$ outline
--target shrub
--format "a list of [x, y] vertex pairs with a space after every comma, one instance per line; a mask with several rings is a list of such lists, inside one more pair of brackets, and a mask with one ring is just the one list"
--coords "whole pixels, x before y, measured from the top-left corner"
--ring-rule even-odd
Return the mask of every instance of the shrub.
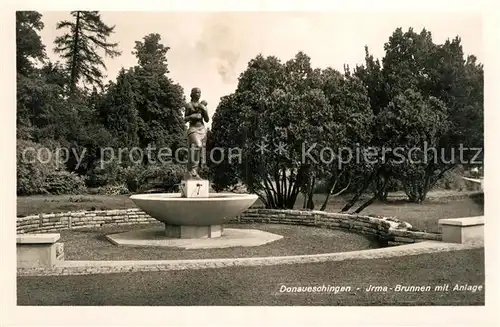
[[125, 184], [127, 188], [130, 192], [136, 192], [139, 188], [140, 185], [142, 181], [143, 170], [146, 169], [141, 165], [134, 165], [129, 167], [125, 168], [124, 173]]
[[56, 149], [61, 146], [56, 142], [52, 141], [41, 144], [26, 140], [17, 140], [17, 195], [55, 194], [80, 194], [86, 191], [84, 180], [76, 174], [66, 171], [62, 158], [58, 158]]
[[397, 179], [395, 178], [390, 178], [387, 185], [387, 192], [396, 192], [404, 190], [403, 183]]
[[86, 190], [84, 179], [78, 175], [74, 173], [65, 171], [57, 171], [57, 172], [50, 174], [47, 178], [46, 182], [47, 186], [46, 185], [47, 190], [50, 194], [54, 194], [58, 195], [63, 194], [83, 194]]
[[470, 182], [463, 179], [463, 177], [468, 177], [468, 172], [461, 166], [457, 166], [456, 168], [446, 172], [440, 180], [436, 184], [435, 188], [438, 189], [452, 190], [463, 191], [477, 191], [481, 189], [481, 187], [479, 183]]
[[100, 187], [95, 190], [95, 194], [102, 195], [120, 195], [129, 194], [130, 192], [126, 185], [124, 184], [119, 184], [117, 185], [108, 185]]
[[182, 165], [171, 164], [165, 165], [160, 165], [155, 164], [146, 166], [140, 165], [135, 165], [125, 169], [125, 182], [128, 189], [132, 192], [142, 192], [154, 189], [160, 189], [167, 192], [176, 192], [185, 172], [185, 167]]
[[125, 182], [125, 174], [124, 176], [125, 169], [119, 164], [115, 161], [101, 165], [98, 161], [90, 171], [86, 174], [85, 178], [85, 182], [88, 187], [102, 187], [108, 185], [115, 185], [120, 184]]
[[[16, 156], [17, 162], [17, 195], [30, 195], [48, 193], [46, 180], [49, 175], [53, 174], [59, 169], [63, 167], [63, 163], [56, 160], [55, 152], [54, 148], [49, 148], [41, 144], [25, 140], [17, 140]], [[38, 152], [41, 156], [36, 156]], [[41, 150], [42, 148], [50, 150]]]

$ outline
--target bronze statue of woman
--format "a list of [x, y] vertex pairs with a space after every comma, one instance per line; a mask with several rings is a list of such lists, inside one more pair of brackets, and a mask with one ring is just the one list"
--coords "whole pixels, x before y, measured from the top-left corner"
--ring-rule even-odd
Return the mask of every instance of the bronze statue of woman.
[[189, 151], [187, 167], [189, 178], [194, 179], [200, 179], [198, 172], [200, 166], [201, 152], [202, 148], [206, 146], [207, 131], [204, 122], [209, 123], [209, 118], [206, 106], [207, 106], [206, 100], [200, 102], [201, 92], [200, 88], [193, 88], [190, 95], [191, 101], [185, 105], [185, 116], [184, 121], [189, 123], [187, 134], [188, 146]]

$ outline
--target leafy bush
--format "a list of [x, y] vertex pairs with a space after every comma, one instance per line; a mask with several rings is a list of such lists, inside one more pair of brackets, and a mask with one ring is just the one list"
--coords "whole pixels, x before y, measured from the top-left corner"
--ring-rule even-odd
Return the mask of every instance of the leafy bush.
[[18, 140], [17, 145], [17, 195], [53, 194], [80, 194], [86, 191], [84, 180], [76, 174], [66, 171], [63, 160], [57, 156], [57, 149], [60, 145], [54, 141], [46, 142], [43, 144], [25, 140]]
[[185, 172], [185, 167], [181, 165], [170, 164], [166, 165], [159, 165], [155, 164], [146, 166], [140, 165], [135, 165], [125, 169], [125, 182], [127, 187], [131, 192], [146, 191], [153, 189], [161, 189], [167, 192], [176, 192]]
[[78, 175], [74, 173], [65, 171], [58, 171], [47, 176], [46, 184], [46, 188], [49, 193], [58, 195], [61, 194], [83, 194], [86, 190], [84, 179]]
[[17, 160], [17, 195], [30, 195], [48, 193], [46, 181], [48, 176], [55, 173], [59, 168], [63, 167], [63, 163], [56, 160], [54, 148], [49, 148], [41, 144], [26, 140], [17, 140], [16, 158]]
[[117, 185], [108, 185], [100, 187], [95, 190], [95, 194], [102, 195], [118, 195], [129, 194], [130, 192], [126, 185], [124, 184], [119, 184]]
[[462, 166], [459, 166], [454, 169], [446, 172], [443, 176], [437, 183], [435, 187], [437, 189], [453, 190], [462, 191], [477, 191], [481, 189], [481, 187], [479, 183], [470, 182], [463, 179], [463, 177], [469, 176]]
[[390, 178], [387, 185], [387, 192], [396, 192], [404, 190], [403, 183], [395, 178]]
[[113, 185], [120, 184], [125, 182], [125, 169], [120, 164], [115, 161], [101, 165], [99, 160], [94, 166], [91, 170], [89, 170], [85, 177], [85, 182], [88, 187], [102, 187], [108, 185]]

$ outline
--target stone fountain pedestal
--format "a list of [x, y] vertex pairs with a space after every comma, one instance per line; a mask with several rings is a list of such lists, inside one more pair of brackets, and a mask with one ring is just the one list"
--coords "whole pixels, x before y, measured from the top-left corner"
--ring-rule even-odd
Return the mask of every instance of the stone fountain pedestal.
[[[221, 237], [223, 228], [222, 225], [193, 226], [191, 225], [172, 225], [165, 222], [165, 236], [172, 238], [189, 239], [212, 238]], [[209, 198], [209, 180], [188, 179], [182, 181], [180, 186], [181, 192], [181, 197], [188, 198]]]
[[171, 225], [165, 224], [165, 236], [172, 238], [190, 239], [197, 238], [214, 238], [222, 236], [222, 225], [196, 226], [187, 226]]

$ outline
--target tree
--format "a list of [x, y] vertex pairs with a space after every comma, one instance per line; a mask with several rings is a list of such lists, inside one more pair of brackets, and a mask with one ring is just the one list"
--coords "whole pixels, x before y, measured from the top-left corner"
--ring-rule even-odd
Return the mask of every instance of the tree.
[[[465, 62], [464, 77], [464, 83], [466, 87], [465, 93], [456, 97], [464, 102], [459, 108], [459, 114], [456, 115], [457, 119], [455, 123], [460, 129], [463, 143], [470, 148], [474, 147], [483, 149], [484, 145], [484, 72], [483, 65], [477, 62], [477, 58], [470, 54]], [[475, 155], [469, 153], [468, 159], [472, 161], [471, 155]]]
[[[466, 164], [470, 158], [461, 158], [458, 149], [462, 147], [482, 147], [483, 123], [483, 114], [482, 91], [483, 87], [482, 66], [475, 63], [474, 57], [470, 56], [465, 60], [460, 38], [456, 37], [452, 40], [447, 40], [442, 46], [432, 43], [431, 33], [424, 29], [419, 35], [410, 30], [397, 41], [390, 40], [384, 61], [384, 68], [385, 76], [391, 76], [393, 82], [402, 87], [411, 88], [422, 95], [424, 99], [434, 97], [440, 101], [433, 100], [433, 107], [442, 109], [448, 123], [436, 125], [438, 138], [434, 143], [439, 153], [429, 158], [422, 177], [423, 186], [430, 182], [431, 186], [435, 184], [436, 177], [440, 178], [447, 171], [460, 164]], [[404, 48], [411, 55], [412, 60], [402, 63], [404, 56], [395, 57], [396, 48]], [[425, 199], [425, 195], [418, 197], [410, 196], [418, 202]], [[410, 73], [402, 73], [402, 67], [410, 67]], [[475, 76], [469, 80], [468, 76]], [[466, 74], [468, 70], [472, 75]], [[400, 34], [397, 30], [394, 34]], [[431, 188], [425, 188], [426, 192]]]
[[[384, 200], [387, 194], [387, 186], [393, 178], [398, 179], [403, 185], [411, 201], [420, 202], [424, 200], [426, 194], [443, 174], [461, 162], [457, 148], [465, 145], [482, 147], [482, 78], [482, 66], [475, 63], [474, 56], [470, 57], [465, 61], [459, 37], [440, 45], [434, 44], [430, 32], [424, 29], [418, 34], [410, 28], [406, 33], [398, 27], [384, 46], [385, 52], [381, 66], [378, 60], [375, 61], [366, 48], [365, 64], [356, 68], [354, 75], [359, 78], [369, 90], [370, 101], [378, 122], [373, 125], [374, 138], [370, 144], [380, 150], [387, 145], [388, 139], [393, 147], [401, 147], [409, 151], [407, 139], [395, 138], [395, 135], [402, 135], [408, 132], [412, 121], [426, 121], [420, 125], [421, 132], [427, 131], [423, 141], [417, 145], [420, 151], [424, 151], [423, 144], [437, 149], [437, 155], [429, 151], [425, 166], [406, 163], [396, 165], [379, 157], [377, 168], [364, 185], [368, 188], [371, 184], [378, 198]], [[419, 108], [431, 108], [422, 111], [424, 116], [413, 116], [406, 118], [405, 123], [395, 124], [393, 120], [404, 121], [404, 112]], [[343, 210], [347, 210], [355, 203], [351, 200]], [[397, 110], [410, 105], [416, 107], [412, 109]], [[386, 123], [393, 127], [388, 131]], [[436, 110], [432, 115], [428, 110]], [[409, 191], [409, 183], [413, 185]], [[402, 143], [396, 144], [396, 139]]]
[[17, 75], [16, 79], [17, 105], [17, 135], [19, 139], [32, 139], [33, 127], [32, 113], [34, 109], [33, 104], [38, 101], [34, 99], [38, 90], [43, 88], [43, 81], [37, 77], [35, 64], [43, 61], [46, 57], [45, 48], [38, 33], [43, 29], [44, 25], [41, 19], [42, 15], [35, 11], [16, 11], [16, 67]]
[[[478, 148], [483, 148], [484, 142], [484, 125], [483, 121], [484, 105], [483, 101], [484, 97], [484, 76], [483, 65], [477, 62], [477, 58], [470, 54], [465, 60], [460, 38], [457, 37], [452, 40], [447, 40], [443, 45], [439, 46], [437, 56], [440, 63], [439, 67], [436, 71], [434, 78], [437, 92], [435, 96], [441, 99], [446, 104], [450, 121], [452, 125], [445, 141], [450, 144], [455, 148], [461, 145], [467, 148], [477, 147]], [[471, 159], [471, 153], [467, 153], [464, 159], [467, 161]], [[459, 162], [463, 164], [467, 162]]]
[[26, 76], [33, 72], [34, 68], [34, 61], [42, 62], [46, 57], [45, 48], [38, 33], [43, 29], [44, 25], [42, 21], [42, 15], [35, 11], [16, 11], [16, 65], [17, 73]]
[[42, 67], [42, 70], [33, 72], [29, 77], [17, 74], [17, 130], [19, 138], [24, 139], [32, 139], [36, 140], [47, 139], [64, 140], [70, 133], [71, 125], [77, 121], [73, 111], [65, 108], [66, 101], [62, 95], [63, 90], [59, 85], [49, 82], [51, 76]]
[[57, 24], [57, 29], [69, 29], [69, 31], [55, 39], [56, 46], [54, 52], [59, 53], [66, 62], [69, 78], [70, 91], [73, 95], [80, 81], [86, 84], [95, 85], [103, 87], [102, 80], [104, 76], [101, 68], [106, 69], [105, 63], [97, 50], [102, 50], [106, 56], [113, 58], [122, 54], [117, 49], [119, 43], [114, 43], [108, 42], [108, 38], [114, 32], [115, 26], [108, 26], [102, 20], [99, 11], [72, 11], [71, 15], [74, 19], [74, 21], [63, 20]]
[[387, 95], [389, 100], [409, 89], [421, 90], [423, 96], [437, 95], [432, 93], [433, 87], [432, 75], [435, 68], [438, 64], [436, 57], [437, 46], [432, 41], [431, 33], [424, 28], [419, 35], [410, 27], [407, 32], [403, 32], [401, 28], [397, 28], [389, 38], [388, 42], [384, 46], [385, 54], [382, 60], [383, 65], [382, 72], [385, 82]]
[[123, 68], [119, 73], [117, 78], [116, 83], [109, 83], [106, 92], [101, 100], [97, 105], [98, 115], [106, 128], [116, 140], [119, 147], [134, 147], [139, 145], [138, 138], [138, 114], [135, 99], [135, 94], [132, 86], [133, 80], [133, 76]]
[[439, 165], [443, 159], [438, 147], [442, 136], [446, 134], [449, 127], [447, 119], [447, 110], [443, 102], [434, 97], [425, 98], [418, 92], [408, 88], [408, 90], [394, 98], [384, 110], [377, 116], [376, 123], [379, 127], [376, 138], [385, 148], [394, 150], [386, 154], [385, 161], [391, 169], [395, 177], [402, 181], [406, 193], [411, 201], [419, 203], [423, 201], [429, 191], [446, 170], [436, 170], [429, 168]]
[[239, 167], [227, 158], [229, 149], [237, 149], [243, 142], [242, 137], [245, 137], [246, 132], [231, 134], [237, 130], [240, 123], [241, 106], [237, 102], [236, 94], [230, 94], [221, 98], [217, 108], [212, 118], [212, 127], [207, 138], [206, 152], [213, 155], [207, 163], [213, 186], [216, 191], [221, 191], [230, 187], [238, 184], [240, 173]]
[[135, 44], [134, 51], [131, 53], [136, 56], [138, 61], [138, 65], [148, 72], [157, 74], [157, 75], [161, 76], [169, 73], [166, 55], [171, 48], [160, 43], [161, 39], [160, 35], [156, 33], [152, 33], [145, 36], [142, 41], [136, 41]]
[[[372, 188], [376, 197], [381, 200], [386, 200], [388, 193], [388, 188], [392, 177], [390, 173], [379, 160], [378, 155], [375, 161], [370, 155], [370, 160], [366, 160], [360, 165], [356, 167], [355, 181], [352, 183], [354, 190], [354, 195], [342, 209], [342, 211], [347, 211], [353, 206], [368, 189]], [[370, 106], [375, 117], [387, 106], [389, 100], [389, 96], [388, 92], [389, 88], [383, 73], [383, 67], [378, 59], [374, 59], [373, 55], [371, 55], [367, 46], [365, 46], [365, 64], [356, 66], [353, 75], [356, 78], [367, 88], [370, 101]], [[380, 148], [375, 146], [373, 138], [364, 146], [369, 145], [368, 150], [376, 150]], [[377, 132], [378, 126], [372, 123], [370, 133], [372, 135]], [[367, 152], [363, 151], [364, 155]], [[364, 206], [362, 205], [358, 210]]]
[[388, 96], [387, 91], [388, 87], [382, 73], [382, 67], [379, 60], [375, 60], [373, 56], [369, 53], [369, 49], [365, 45], [365, 64], [356, 66], [353, 75], [359, 79], [367, 88], [370, 101], [370, 106], [375, 116], [388, 104]]
[[138, 64], [130, 71], [132, 87], [135, 91], [135, 100], [138, 116], [138, 134], [140, 147], [144, 148], [150, 145], [156, 147], [169, 147], [173, 152], [180, 147], [185, 145], [185, 126], [181, 109], [185, 102], [183, 89], [180, 85], [176, 84], [164, 74], [168, 73], [166, 55], [169, 48], [160, 43], [161, 39], [160, 34], [149, 34], [143, 38], [143, 42], [137, 40], [134, 53], [138, 60]]
[[[241, 149], [241, 160], [230, 161], [227, 154], [223, 161], [212, 168], [215, 185], [221, 189], [242, 181], [251, 192], [255, 192], [268, 208], [293, 208], [298, 195], [302, 191], [310, 198], [316, 182], [319, 178], [338, 176], [334, 167], [333, 160], [322, 160], [323, 149], [329, 147], [332, 152], [346, 144], [364, 139], [360, 134], [367, 130], [364, 114], [370, 111], [366, 90], [362, 84], [350, 79], [331, 69], [323, 71], [311, 67], [309, 57], [300, 51], [294, 58], [284, 63], [273, 57], [264, 58], [260, 55], [250, 61], [246, 70], [241, 74], [236, 92], [222, 99], [213, 118], [212, 145], [220, 147], [228, 151], [231, 147]], [[306, 206], [311, 207], [312, 202], [309, 198]], [[303, 156], [305, 147], [308, 155]], [[347, 91], [346, 97], [341, 95]]]
[[347, 70], [343, 75], [330, 69], [326, 69], [323, 74], [324, 84], [323, 90], [329, 99], [336, 124], [333, 130], [329, 130], [330, 136], [335, 132], [334, 137], [329, 140], [330, 146], [334, 148], [338, 158], [333, 162], [337, 165], [327, 166], [323, 168], [329, 190], [321, 209], [325, 211], [329, 198], [333, 194], [338, 195], [357, 185], [361, 175], [366, 174], [366, 162], [357, 159], [356, 152], [370, 145], [372, 134], [374, 115], [370, 104], [369, 91], [358, 78], [351, 76]]
[[45, 65], [43, 65], [40, 71], [41, 75], [44, 76], [46, 83], [51, 84], [57, 85], [63, 91], [64, 87], [68, 84], [68, 75], [67, 75], [63, 65], [59, 62], [47, 61]]

